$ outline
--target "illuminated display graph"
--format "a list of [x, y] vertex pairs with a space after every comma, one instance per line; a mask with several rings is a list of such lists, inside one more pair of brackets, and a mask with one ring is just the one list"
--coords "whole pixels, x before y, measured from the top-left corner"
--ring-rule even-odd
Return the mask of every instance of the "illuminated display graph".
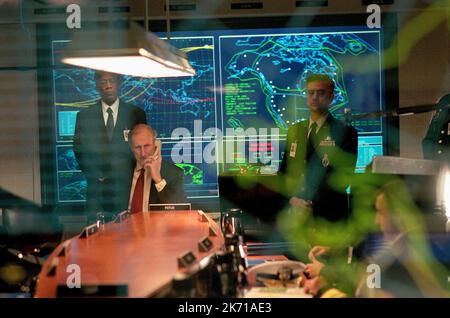
[[273, 171], [277, 171], [281, 162], [284, 152], [285, 144], [285, 140], [278, 137], [269, 138], [260, 136], [259, 138], [254, 138], [256, 137], [226, 139], [223, 143], [223, 147], [224, 151], [229, 152], [228, 156], [224, 160], [223, 170], [228, 171], [232, 171], [239, 172], [243, 168], [249, 171], [257, 169], [262, 166], [269, 166], [273, 167]]
[[[189, 141], [184, 140], [179, 142], [171, 141], [162, 141], [162, 155], [164, 159], [175, 164], [184, 171], [184, 178], [185, 190], [188, 198], [219, 197], [217, 180], [219, 172], [217, 154], [216, 150], [209, 149], [217, 149], [217, 141], [211, 141], [191, 140]], [[211, 154], [211, 162], [207, 162], [205, 159], [205, 153]]]
[[203, 37], [181, 38], [173, 37], [170, 43], [186, 53], [196, 73], [193, 77], [169, 78], [154, 79], [152, 80], [132, 79], [124, 83], [123, 87], [125, 100], [140, 106], [144, 109], [147, 115], [147, 120], [158, 132], [158, 136], [162, 139], [171, 137], [171, 133], [175, 128], [184, 127], [193, 132], [193, 120], [202, 120], [204, 128], [217, 127], [216, 110], [214, 66], [214, 45], [212, 37]]
[[78, 165], [71, 145], [58, 145], [56, 154], [57, 158], [57, 165], [58, 169], [57, 173], [58, 195], [58, 200], [61, 202], [65, 202], [84, 201], [86, 198], [87, 183]]
[[[222, 101], [224, 107], [222, 123], [225, 127], [241, 128], [254, 127], [277, 127], [286, 132], [289, 126], [308, 117], [309, 112], [306, 103], [305, 81], [308, 73], [322, 73], [330, 75], [335, 81], [335, 97], [330, 109], [336, 117], [341, 118], [345, 107], [351, 108], [353, 114], [381, 110], [383, 105], [380, 74], [381, 70], [380, 31], [367, 31], [363, 32], [340, 32], [311, 34], [305, 33], [298, 34], [248, 35], [221, 36], [219, 40], [221, 56], [221, 83], [224, 90]], [[357, 129], [364, 133], [381, 133], [381, 121], [375, 121], [356, 122]], [[364, 62], [364, 70], [354, 68]]]
[[[119, 95], [121, 100], [142, 108], [146, 113], [148, 122], [158, 131], [158, 138], [163, 139], [171, 138], [171, 133], [175, 128], [184, 127], [192, 131], [194, 120], [201, 120], [205, 129], [217, 126], [215, 90], [214, 46], [213, 37], [201, 37], [179, 38], [172, 37], [171, 43], [187, 54], [196, 72], [196, 76], [170, 79], [153, 79], [124, 76]], [[56, 126], [55, 134], [58, 145], [57, 171], [59, 202], [85, 200], [86, 182], [77, 165], [72, 151], [70, 157], [61, 153], [62, 146], [71, 148], [75, 128], [77, 112], [98, 103], [100, 97], [95, 88], [94, 71], [77, 68], [67, 68], [61, 67], [55, 62], [56, 67], [53, 71], [54, 95]], [[212, 185], [203, 182], [199, 168], [195, 166], [190, 167], [186, 165], [182, 167], [186, 176], [186, 185], [194, 197], [206, 195], [201, 189], [210, 186], [215, 188], [210, 191], [205, 191], [211, 196], [217, 196], [217, 171], [214, 181], [209, 180]], [[68, 45], [69, 41], [53, 41], [54, 60], [58, 61], [58, 56], [62, 49]]]
[[[194, 121], [201, 120], [202, 132], [209, 128], [219, 128], [225, 133], [226, 128], [254, 128], [259, 132], [245, 139], [245, 151], [237, 150], [231, 154], [237, 160], [232, 163], [222, 161], [226, 156], [225, 141], [213, 140], [219, 148], [219, 163], [196, 162], [176, 164], [184, 171], [186, 192], [189, 198], [218, 198], [218, 171], [233, 171], [254, 161], [260, 162], [272, 156], [275, 150], [268, 140], [259, 139], [263, 134], [260, 129], [278, 128], [277, 139], [280, 145], [278, 159], [269, 161], [271, 166], [278, 166], [283, 155], [286, 133], [289, 126], [310, 116], [306, 103], [305, 84], [306, 75], [310, 72], [329, 73], [336, 82], [335, 96], [331, 109], [335, 117], [342, 120], [344, 108], [350, 108], [355, 117], [362, 113], [384, 110], [385, 105], [384, 86], [384, 72], [382, 66], [381, 30], [371, 30], [349, 27], [338, 29], [326, 28], [300, 33], [299, 29], [213, 30], [206, 32], [174, 32], [170, 43], [187, 54], [190, 62], [196, 71], [196, 76], [190, 77], [153, 79], [124, 76], [119, 95], [121, 100], [142, 108], [146, 113], [148, 123], [157, 130], [159, 139], [163, 142], [163, 156], [170, 160], [173, 148], [177, 143], [170, 139], [175, 128], [185, 128], [191, 133], [192, 151], [202, 153], [210, 142], [195, 135]], [[85, 69], [64, 67], [58, 62], [60, 53], [69, 44], [67, 40], [52, 41], [54, 105], [58, 198], [60, 202], [81, 201], [85, 200], [86, 182], [73, 156], [72, 144], [77, 112], [98, 103], [100, 97], [95, 88], [94, 71]], [[352, 122], [359, 134], [359, 139], [357, 171], [362, 171], [374, 155], [383, 154], [382, 135], [384, 127], [379, 119], [360, 119]]]
[[356, 172], [363, 173], [367, 165], [372, 162], [374, 156], [379, 156], [383, 155], [383, 145], [381, 136], [360, 136], [358, 139], [358, 155], [356, 167]]
[[[181, 126], [193, 131], [193, 120], [202, 120], [204, 128], [217, 127], [214, 71], [214, 46], [212, 37], [196, 37], [194, 38], [172, 38], [171, 43], [187, 53], [192, 65], [196, 70], [196, 75], [192, 77], [187, 77], [167, 79], [153, 79], [124, 76], [119, 96], [124, 101], [143, 108], [147, 115], [147, 120], [158, 132], [159, 138], [170, 138], [172, 130]], [[77, 111], [96, 104], [99, 100], [99, 94], [95, 89], [94, 74], [93, 70], [58, 68], [54, 70], [55, 104], [55, 109], [59, 119], [59, 126], [57, 140], [62, 141], [72, 140], [69, 132], [73, 133], [74, 129], [76, 116], [72, 116]], [[67, 41], [54, 41], [54, 47], [67, 46]], [[59, 51], [56, 47], [53, 51]]]

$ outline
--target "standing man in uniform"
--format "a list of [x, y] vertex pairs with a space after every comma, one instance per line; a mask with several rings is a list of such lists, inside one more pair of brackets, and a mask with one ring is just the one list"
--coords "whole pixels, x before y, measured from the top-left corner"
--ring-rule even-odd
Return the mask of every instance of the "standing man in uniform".
[[288, 132], [285, 153], [279, 170], [285, 177], [290, 206], [312, 211], [314, 217], [320, 217], [330, 221], [342, 220], [348, 217], [349, 211], [348, 196], [346, 192], [355, 169], [357, 156], [357, 132], [353, 127], [345, 125], [330, 114], [329, 109], [334, 97], [334, 82], [328, 75], [318, 74], [312, 74], [307, 77], [306, 84], [307, 102], [310, 112], [310, 119], [290, 126]]
[[450, 101], [450, 93], [441, 98], [436, 106], [440, 108], [433, 117], [430, 124], [426, 135], [422, 142], [423, 155], [425, 159], [437, 160], [450, 162], [450, 113], [449, 109]]
[[100, 101], [94, 105], [79, 112], [77, 117], [74, 140], [74, 152], [80, 167], [87, 181], [87, 195], [86, 210], [89, 216], [97, 212], [118, 212], [127, 209], [128, 204], [130, 172], [134, 163], [134, 159], [129, 150], [128, 141], [128, 132], [137, 124], [146, 123], [146, 116], [143, 110], [120, 100], [118, 96], [121, 83], [121, 75], [100, 71], [96, 71], [95, 76], [96, 88], [101, 97]]

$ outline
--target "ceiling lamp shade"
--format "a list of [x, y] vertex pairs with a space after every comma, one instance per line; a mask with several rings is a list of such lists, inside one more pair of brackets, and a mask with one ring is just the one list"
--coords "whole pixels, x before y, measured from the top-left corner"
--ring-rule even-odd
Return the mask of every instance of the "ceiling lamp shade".
[[81, 67], [121, 74], [128, 75], [151, 78], [191, 76], [195, 75], [195, 71], [190, 64], [185, 53], [172, 46], [133, 22], [126, 27], [119, 28], [112, 26], [78, 31], [63, 54], [62, 59], [63, 63]]

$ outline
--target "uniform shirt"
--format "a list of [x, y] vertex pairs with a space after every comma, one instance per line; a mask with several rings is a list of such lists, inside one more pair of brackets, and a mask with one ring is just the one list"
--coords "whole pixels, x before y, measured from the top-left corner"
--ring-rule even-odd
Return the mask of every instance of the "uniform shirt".
[[[317, 125], [315, 134], [316, 133], [317, 133], [323, 125], [325, 122], [328, 116], [328, 114], [326, 114], [326, 115], [322, 117], [315, 122]], [[309, 120], [308, 133], [308, 139], [311, 132], [311, 126], [314, 122], [310, 116]]]

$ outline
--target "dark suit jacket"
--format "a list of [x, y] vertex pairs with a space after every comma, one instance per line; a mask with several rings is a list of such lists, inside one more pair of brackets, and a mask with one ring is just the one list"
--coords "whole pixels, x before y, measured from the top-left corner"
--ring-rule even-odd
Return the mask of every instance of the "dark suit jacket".
[[[167, 183], [163, 190], [159, 193], [157, 190], [154, 182], [151, 183], [150, 194], [150, 198], [149, 203], [152, 204], [179, 203], [184, 203], [188, 202], [186, 196], [184, 189], [184, 171], [172, 163], [162, 159], [161, 170], [161, 176], [165, 179]], [[128, 188], [128, 193], [130, 193], [133, 177], [131, 177]], [[134, 172], [134, 166], [133, 169]]]
[[166, 180], [167, 184], [161, 192], [157, 191], [154, 183], [152, 183], [150, 194], [150, 203], [154, 204], [173, 203], [184, 203], [188, 202], [186, 196], [184, 189], [184, 171], [172, 163], [164, 160], [163, 159], [161, 169], [161, 176]]
[[142, 109], [120, 101], [117, 120], [111, 141], [108, 140], [100, 101], [95, 105], [81, 111], [77, 115], [74, 142], [74, 150], [76, 158], [87, 181], [87, 212], [91, 213], [100, 211], [115, 212], [125, 210], [128, 205], [129, 193], [128, 182], [130, 178], [129, 171], [135, 161], [127, 141], [124, 137], [124, 131], [130, 130], [137, 124], [146, 122], [146, 114]]
[[[284, 156], [280, 168], [280, 173], [285, 175], [287, 193], [289, 197], [296, 196], [313, 202], [313, 214], [333, 221], [346, 218], [349, 214], [348, 199], [345, 190], [350, 183], [356, 165], [357, 153], [357, 131], [352, 127], [345, 126], [330, 114], [318, 132], [314, 141], [314, 153], [307, 159], [307, 140], [309, 120], [298, 123], [289, 128]], [[296, 145], [295, 155], [292, 153]]]

